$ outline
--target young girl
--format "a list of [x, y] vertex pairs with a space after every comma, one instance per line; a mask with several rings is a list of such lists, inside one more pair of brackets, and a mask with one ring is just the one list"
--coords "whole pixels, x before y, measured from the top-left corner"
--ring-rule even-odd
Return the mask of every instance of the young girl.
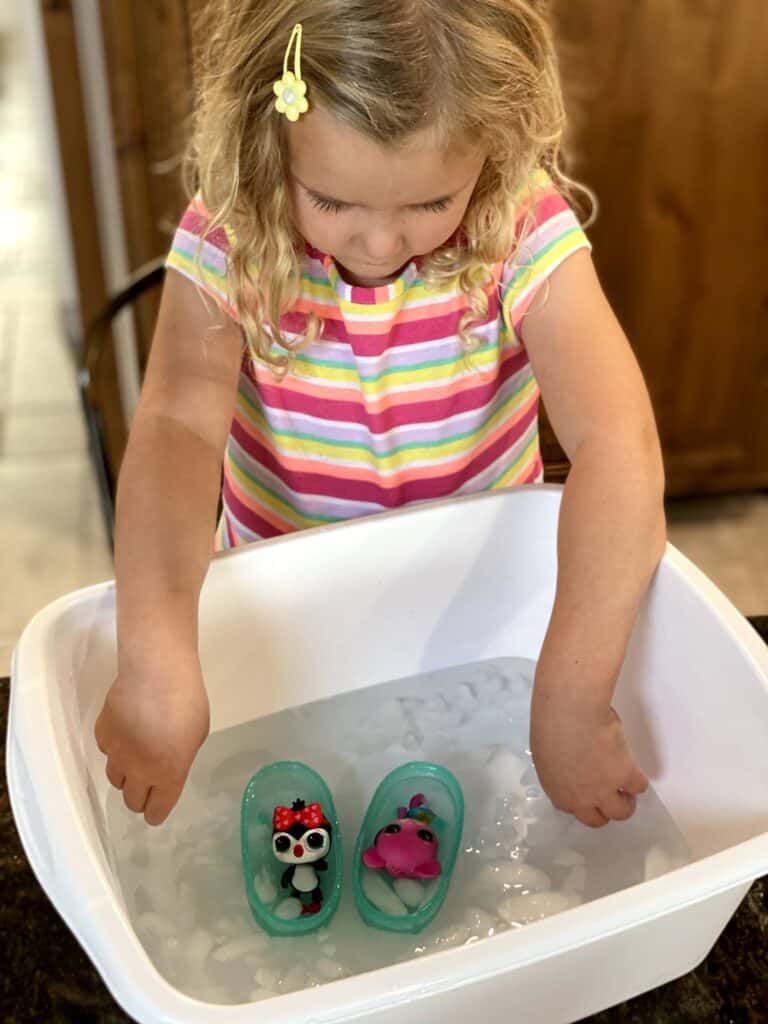
[[122, 470], [117, 503], [118, 673], [95, 728], [109, 778], [133, 810], [159, 825], [173, 808], [209, 726], [208, 703], [197, 652], [197, 599], [210, 560], [218, 498], [224, 500], [215, 543], [220, 549], [428, 499], [541, 482], [537, 416], [540, 387], [554, 428], [573, 465], [561, 506], [557, 597], [535, 677], [530, 742], [542, 785], [555, 805], [591, 827], [630, 817], [647, 780], [634, 762], [610, 702], [636, 612], [664, 547], [663, 472], [653, 415], [639, 368], [600, 287], [580, 224], [563, 197], [568, 184], [557, 168], [564, 113], [544, 0], [269, 0], [217, 0], [209, 34], [192, 149], [196, 192], [174, 239], [151, 357]]

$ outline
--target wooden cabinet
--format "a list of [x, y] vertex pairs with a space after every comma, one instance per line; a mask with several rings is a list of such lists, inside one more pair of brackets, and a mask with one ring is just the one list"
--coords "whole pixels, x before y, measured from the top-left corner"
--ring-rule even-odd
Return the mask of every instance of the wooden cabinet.
[[[574, 172], [597, 192], [602, 209], [592, 232], [597, 266], [608, 294], [632, 342], [649, 384], [664, 446], [670, 492], [678, 494], [768, 487], [768, 278], [764, 256], [768, 227], [768, 59], [768, 2], [758, 0], [551, 0], [559, 41], [576, 160]], [[114, 138], [130, 261], [133, 267], [165, 251], [184, 202], [177, 168], [192, 97], [195, 14], [205, 0], [101, 0], [100, 6], [114, 125]], [[154, 305], [140, 313], [139, 333], [145, 353], [151, 336]], [[545, 428], [545, 452], [554, 478], [562, 454]]]
[[577, 174], [594, 188], [601, 202], [600, 216], [592, 231], [596, 262], [606, 290], [634, 346], [650, 388], [662, 438], [670, 490], [679, 493], [768, 487], [768, 270], [765, 256], [768, 218], [768, 2], [758, 0], [554, 0], [563, 66], [574, 129]]

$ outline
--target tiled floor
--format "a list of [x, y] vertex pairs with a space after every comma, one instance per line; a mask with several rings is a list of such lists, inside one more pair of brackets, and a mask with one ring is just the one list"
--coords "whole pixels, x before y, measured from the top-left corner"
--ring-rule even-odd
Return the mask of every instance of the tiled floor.
[[[25, 624], [36, 611], [58, 595], [112, 576], [112, 563], [103, 528], [78, 400], [74, 369], [59, 321], [55, 258], [42, 157], [33, 129], [34, 115], [23, 48], [13, 36], [12, 16], [17, 0], [0, 0], [0, 213], [3, 229], [0, 235], [0, 521], [2, 533], [2, 569], [0, 592], [0, 676], [8, 672], [12, 647]], [[752, 496], [673, 503], [670, 507], [670, 539], [709, 574], [745, 614], [768, 613], [768, 496]]]
[[8, 673], [12, 648], [24, 625], [37, 610], [60, 594], [112, 576], [112, 561], [101, 520], [96, 486], [86, 447], [86, 436], [80, 411], [74, 364], [66, 345], [60, 319], [56, 267], [47, 184], [40, 144], [33, 130], [34, 114], [24, 48], [12, 19], [17, 0], [0, 0], [0, 68], [0, 376], [0, 527], [2, 538], [0, 602], [0, 676]]

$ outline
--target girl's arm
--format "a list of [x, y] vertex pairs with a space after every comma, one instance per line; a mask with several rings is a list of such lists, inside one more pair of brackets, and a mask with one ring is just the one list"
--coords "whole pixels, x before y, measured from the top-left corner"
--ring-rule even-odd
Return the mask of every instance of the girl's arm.
[[531, 747], [542, 784], [555, 805], [592, 827], [632, 816], [636, 797], [648, 784], [629, 752], [620, 722], [610, 703], [639, 605], [665, 548], [664, 477], [659, 442], [649, 396], [632, 350], [604, 295], [589, 254], [581, 250], [566, 260], [553, 274], [523, 322], [522, 332], [553, 428], [573, 465], [561, 507], [558, 542], [558, 578], [554, 607], [537, 668], [532, 707]]
[[111, 782], [122, 790], [127, 807], [144, 814], [150, 824], [160, 824], [177, 801], [193, 759], [208, 732], [208, 706], [197, 654], [197, 618], [199, 594], [212, 554], [222, 458], [231, 421], [242, 352], [241, 335], [236, 325], [217, 309], [204, 302], [194, 285], [172, 270], [167, 274], [147, 372], [120, 475], [117, 500], [116, 547], [118, 674], [96, 724], [97, 743], [108, 757], [106, 771]]

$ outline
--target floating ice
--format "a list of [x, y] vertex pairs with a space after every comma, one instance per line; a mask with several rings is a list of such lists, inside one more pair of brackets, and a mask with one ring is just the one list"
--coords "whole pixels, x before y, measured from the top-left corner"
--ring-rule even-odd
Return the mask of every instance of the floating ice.
[[680, 865], [667, 851], [657, 845], [652, 845], [645, 854], [644, 875], [645, 880], [649, 880], [660, 876], [672, 870]]
[[487, 779], [490, 784], [492, 793], [497, 797], [506, 793], [515, 792], [525, 792], [521, 780], [526, 768], [525, 763], [517, 756], [509, 750], [501, 748], [496, 752], [488, 763], [487, 774]]
[[483, 867], [478, 877], [478, 885], [488, 887], [499, 888], [506, 893], [512, 890], [544, 891], [551, 888], [551, 882], [548, 876], [541, 870], [531, 865], [514, 861], [500, 861]]
[[418, 908], [424, 903], [425, 891], [425, 887], [416, 880], [406, 879], [397, 879], [394, 883], [393, 887], [396, 894], [409, 909]]
[[213, 947], [214, 941], [213, 937], [211, 933], [201, 928], [197, 928], [185, 946], [185, 951], [189, 962], [194, 965], [198, 966], [202, 965], [209, 955]]
[[256, 989], [252, 989], [248, 994], [248, 1002], [260, 1002], [274, 997], [274, 993], [266, 989], [258, 988]]
[[464, 916], [464, 921], [470, 930], [471, 934], [479, 938], [491, 937], [497, 929], [497, 922], [494, 916], [482, 909], [477, 907], [468, 907]]
[[440, 885], [440, 878], [438, 877], [423, 885], [423, 901], [421, 907], [425, 906], [430, 902], [437, 892]]
[[435, 948], [449, 948], [466, 943], [471, 936], [471, 930], [469, 926], [463, 923], [458, 923], [442, 928], [433, 939], [432, 944]]
[[556, 853], [552, 859], [552, 864], [558, 866], [567, 867], [571, 867], [584, 864], [585, 858], [583, 854], [571, 849], [566, 849]]
[[255, 971], [254, 980], [261, 989], [273, 992], [277, 990], [279, 983], [279, 975], [277, 971], [271, 968], [261, 967]]
[[551, 892], [541, 892], [509, 897], [498, 905], [498, 913], [508, 924], [520, 926], [551, 916], [578, 905], [581, 901], [577, 894], [573, 893]]
[[316, 963], [316, 970], [319, 977], [328, 980], [335, 980], [343, 976], [344, 970], [341, 964], [328, 958], [323, 958]]
[[270, 839], [270, 830], [268, 825], [252, 823], [248, 829], [248, 842], [252, 848], [257, 848], [261, 846]]
[[563, 891], [573, 891], [579, 893], [583, 893], [586, 886], [586, 868], [582, 865], [575, 865], [569, 872], [562, 885]]
[[254, 889], [261, 902], [268, 906], [272, 904], [277, 898], [277, 889], [273, 881], [265, 869], [263, 869], [253, 878]]
[[300, 990], [307, 987], [308, 977], [306, 970], [301, 966], [298, 965], [291, 968], [283, 978], [281, 987], [283, 991], [288, 993]]
[[[254, 1003], [445, 949], [481, 941], [578, 904], [587, 892], [592, 899], [684, 864], [688, 852], [652, 790], [639, 799], [636, 818], [595, 834], [554, 810], [542, 791], [527, 747], [531, 662], [508, 660], [462, 667], [349, 693], [212, 734], [197, 757], [182, 798], [160, 834], [123, 808], [121, 794], [111, 794], [107, 809], [108, 832], [126, 906], [137, 935], [160, 973], [185, 994], [214, 1003]], [[260, 767], [287, 754], [314, 766], [330, 785], [341, 821], [360, 822], [377, 780], [407, 760], [433, 760], [448, 767], [462, 783], [466, 800], [464, 841], [446, 901], [437, 919], [419, 936], [377, 933], [361, 924], [347, 882], [339, 911], [330, 926], [304, 937], [270, 939], [257, 929], [246, 900], [240, 855], [239, 804], [247, 780]], [[367, 873], [364, 890], [374, 906], [399, 916], [430, 903], [442, 881], [438, 878], [426, 884]], [[278, 889], [270, 864], [253, 879], [262, 900], [287, 920], [301, 915], [301, 903]], [[246, 838], [253, 848], [267, 849], [272, 835], [269, 824], [253, 824]]]
[[256, 954], [263, 953], [268, 947], [268, 941], [264, 935], [253, 935], [228, 942], [214, 950], [213, 959], [222, 963], [227, 963], [244, 957], [249, 954]]
[[138, 929], [143, 930], [160, 937], [166, 938], [172, 936], [175, 930], [174, 926], [169, 920], [154, 912], [151, 911], [140, 914], [136, 920], [136, 925]]
[[285, 920], [294, 920], [301, 916], [302, 912], [302, 905], [300, 901], [294, 898], [287, 898], [277, 905], [273, 912], [276, 917]]
[[381, 876], [375, 872], [366, 870], [362, 874], [361, 882], [363, 891], [368, 901], [380, 911], [393, 916], [402, 916], [407, 915], [408, 911], [407, 907], [397, 894]]

